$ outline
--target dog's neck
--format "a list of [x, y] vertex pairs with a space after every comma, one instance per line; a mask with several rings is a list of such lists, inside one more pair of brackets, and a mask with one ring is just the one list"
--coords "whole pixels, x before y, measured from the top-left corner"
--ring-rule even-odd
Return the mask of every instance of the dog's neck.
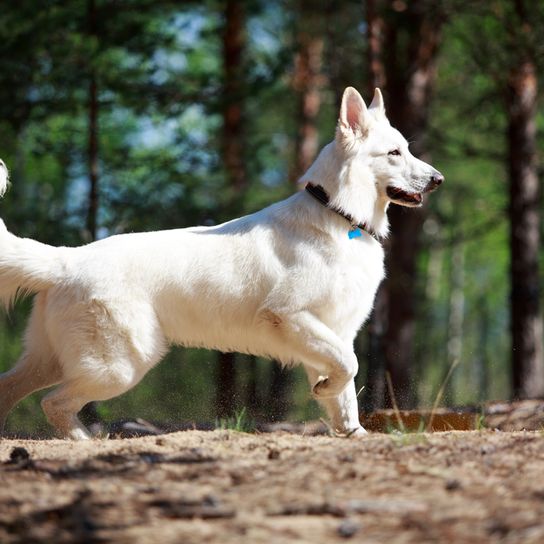
[[[306, 173], [301, 177], [300, 182], [306, 184], [310, 183], [316, 186], [321, 186], [328, 197], [328, 207], [341, 213], [343, 217], [349, 217], [352, 224], [359, 225], [365, 225], [367, 232], [372, 232], [377, 238], [383, 238], [387, 236], [389, 229], [389, 225], [387, 217], [388, 200], [379, 196], [373, 176], [369, 169], [354, 172], [351, 166], [340, 160], [332, 143], [325, 147]], [[345, 222], [342, 217], [337, 216], [339, 220]]]
[[350, 227], [349, 233], [351, 238], [358, 235], [357, 231], [362, 230], [374, 237], [379, 242], [379, 236], [365, 223], [359, 223], [350, 215], [335, 207], [330, 204], [330, 197], [321, 185], [316, 185], [312, 183], [307, 183], [305, 189], [310, 195], [322, 205], [346, 220], [349, 223]]

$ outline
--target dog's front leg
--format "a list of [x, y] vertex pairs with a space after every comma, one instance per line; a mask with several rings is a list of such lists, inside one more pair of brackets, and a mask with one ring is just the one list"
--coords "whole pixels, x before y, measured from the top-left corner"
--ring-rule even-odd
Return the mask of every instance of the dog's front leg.
[[[348, 385], [338, 396], [319, 400], [320, 404], [325, 408], [332, 427], [335, 433], [340, 436], [353, 437], [365, 436], [368, 432], [361, 426], [359, 418], [359, 410], [356, 393], [354, 380], [352, 379]], [[306, 366], [305, 368], [311, 383], [316, 381], [318, 374], [313, 368]]]
[[346, 387], [357, 373], [358, 363], [352, 347], [345, 343], [335, 332], [309, 311], [301, 311], [289, 314], [267, 311], [267, 319], [272, 321], [276, 330], [280, 332], [282, 342], [281, 351], [285, 353], [287, 347], [291, 360], [299, 360], [316, 371], [315, 378], [312, 382], [312, 391], [315, 397], [320, 399], [337, 397]]

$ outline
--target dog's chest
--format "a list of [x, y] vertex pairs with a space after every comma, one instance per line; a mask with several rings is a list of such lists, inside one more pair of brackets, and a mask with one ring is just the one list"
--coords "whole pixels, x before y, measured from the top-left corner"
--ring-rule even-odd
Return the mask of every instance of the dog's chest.
[[376, 292], [384, 276], [384, 257], [383, 250], [380, 245], [371, 241], [355, 241], [351, 246], [343, 247], [331, 268], [327, 286], [324, 290], [327, 294], [324, 303], [322, 318], [335, 330], [343, 335], [350, 335], [355, 333], [370, 313], [374, 300]]

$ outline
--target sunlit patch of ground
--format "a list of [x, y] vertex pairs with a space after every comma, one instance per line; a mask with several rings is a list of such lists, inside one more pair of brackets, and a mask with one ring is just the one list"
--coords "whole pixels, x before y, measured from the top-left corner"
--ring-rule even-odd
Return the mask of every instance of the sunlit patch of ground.
[[544, 542], [544, 434], [540, 432], [454, 432], [430, 434], [372, 435], [362, 441], [316, 436], [304, 436], [282, 433], [248, 434], [231, 431], [187, 431], [158, 436], [120, 440], [95, 440], [81, 444], [63, 441], [0, 440], [0, 542], [141, 542], [164, 543], [219, 542], [223, 543], [336, 542], [350, 540], [358, 542]]

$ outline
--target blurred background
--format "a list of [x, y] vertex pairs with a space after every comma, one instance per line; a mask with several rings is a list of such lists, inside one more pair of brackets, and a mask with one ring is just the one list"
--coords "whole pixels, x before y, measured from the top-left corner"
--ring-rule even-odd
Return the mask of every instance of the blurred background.
[[[333, 138], [340, 97], [345, 86], [354, 85], [369, 102], [375, 86], [383, 88], [389, 119], [410, 140], [412, 152], [442, 171], [447, 181], [420, 210], [390, 207], [392, 234], [387, 243], [388, 278], [378, 293], [374, 314], [356, 340], [361, 408], [368, 410], [391, 406], [391, 390], [400, 408], [432, 406], [442, 386], [446, 405], [478, 405], [490, 399], [516, 399], [544, 397], [544, 365], [542, 352], [540, 183], [543, 118], [544, 3], [525, 0], [367, 0], [215, 0], [188, 1], [136, 0], [4, 0], [0, 16], [0, 154], [10, 169], [13, 185], [0, 207], [0, 213], [13, 233], [57, 245], [78, 245], [116, 233], [213, 224], [259, 209], [300, 189], [296, 182], [324, 144]], [[270, 361], [243, 355], [176, 348], [130, 393], [87, 410], [87, 416], [109, 421], [138, 417], [157, 422], [215, 422], [242, 412], [257, 421], [303, 421], [320, 417], [302, 369], [284, 370]], [[11, 368], [21, 351], [21, 338], [32, 300], [23, 300], [12, 312], [0, 314], [0, 372]], [[20, 405], [9, 418], [9, 428], [31, 432], [45, 426], [37, 394]]]

